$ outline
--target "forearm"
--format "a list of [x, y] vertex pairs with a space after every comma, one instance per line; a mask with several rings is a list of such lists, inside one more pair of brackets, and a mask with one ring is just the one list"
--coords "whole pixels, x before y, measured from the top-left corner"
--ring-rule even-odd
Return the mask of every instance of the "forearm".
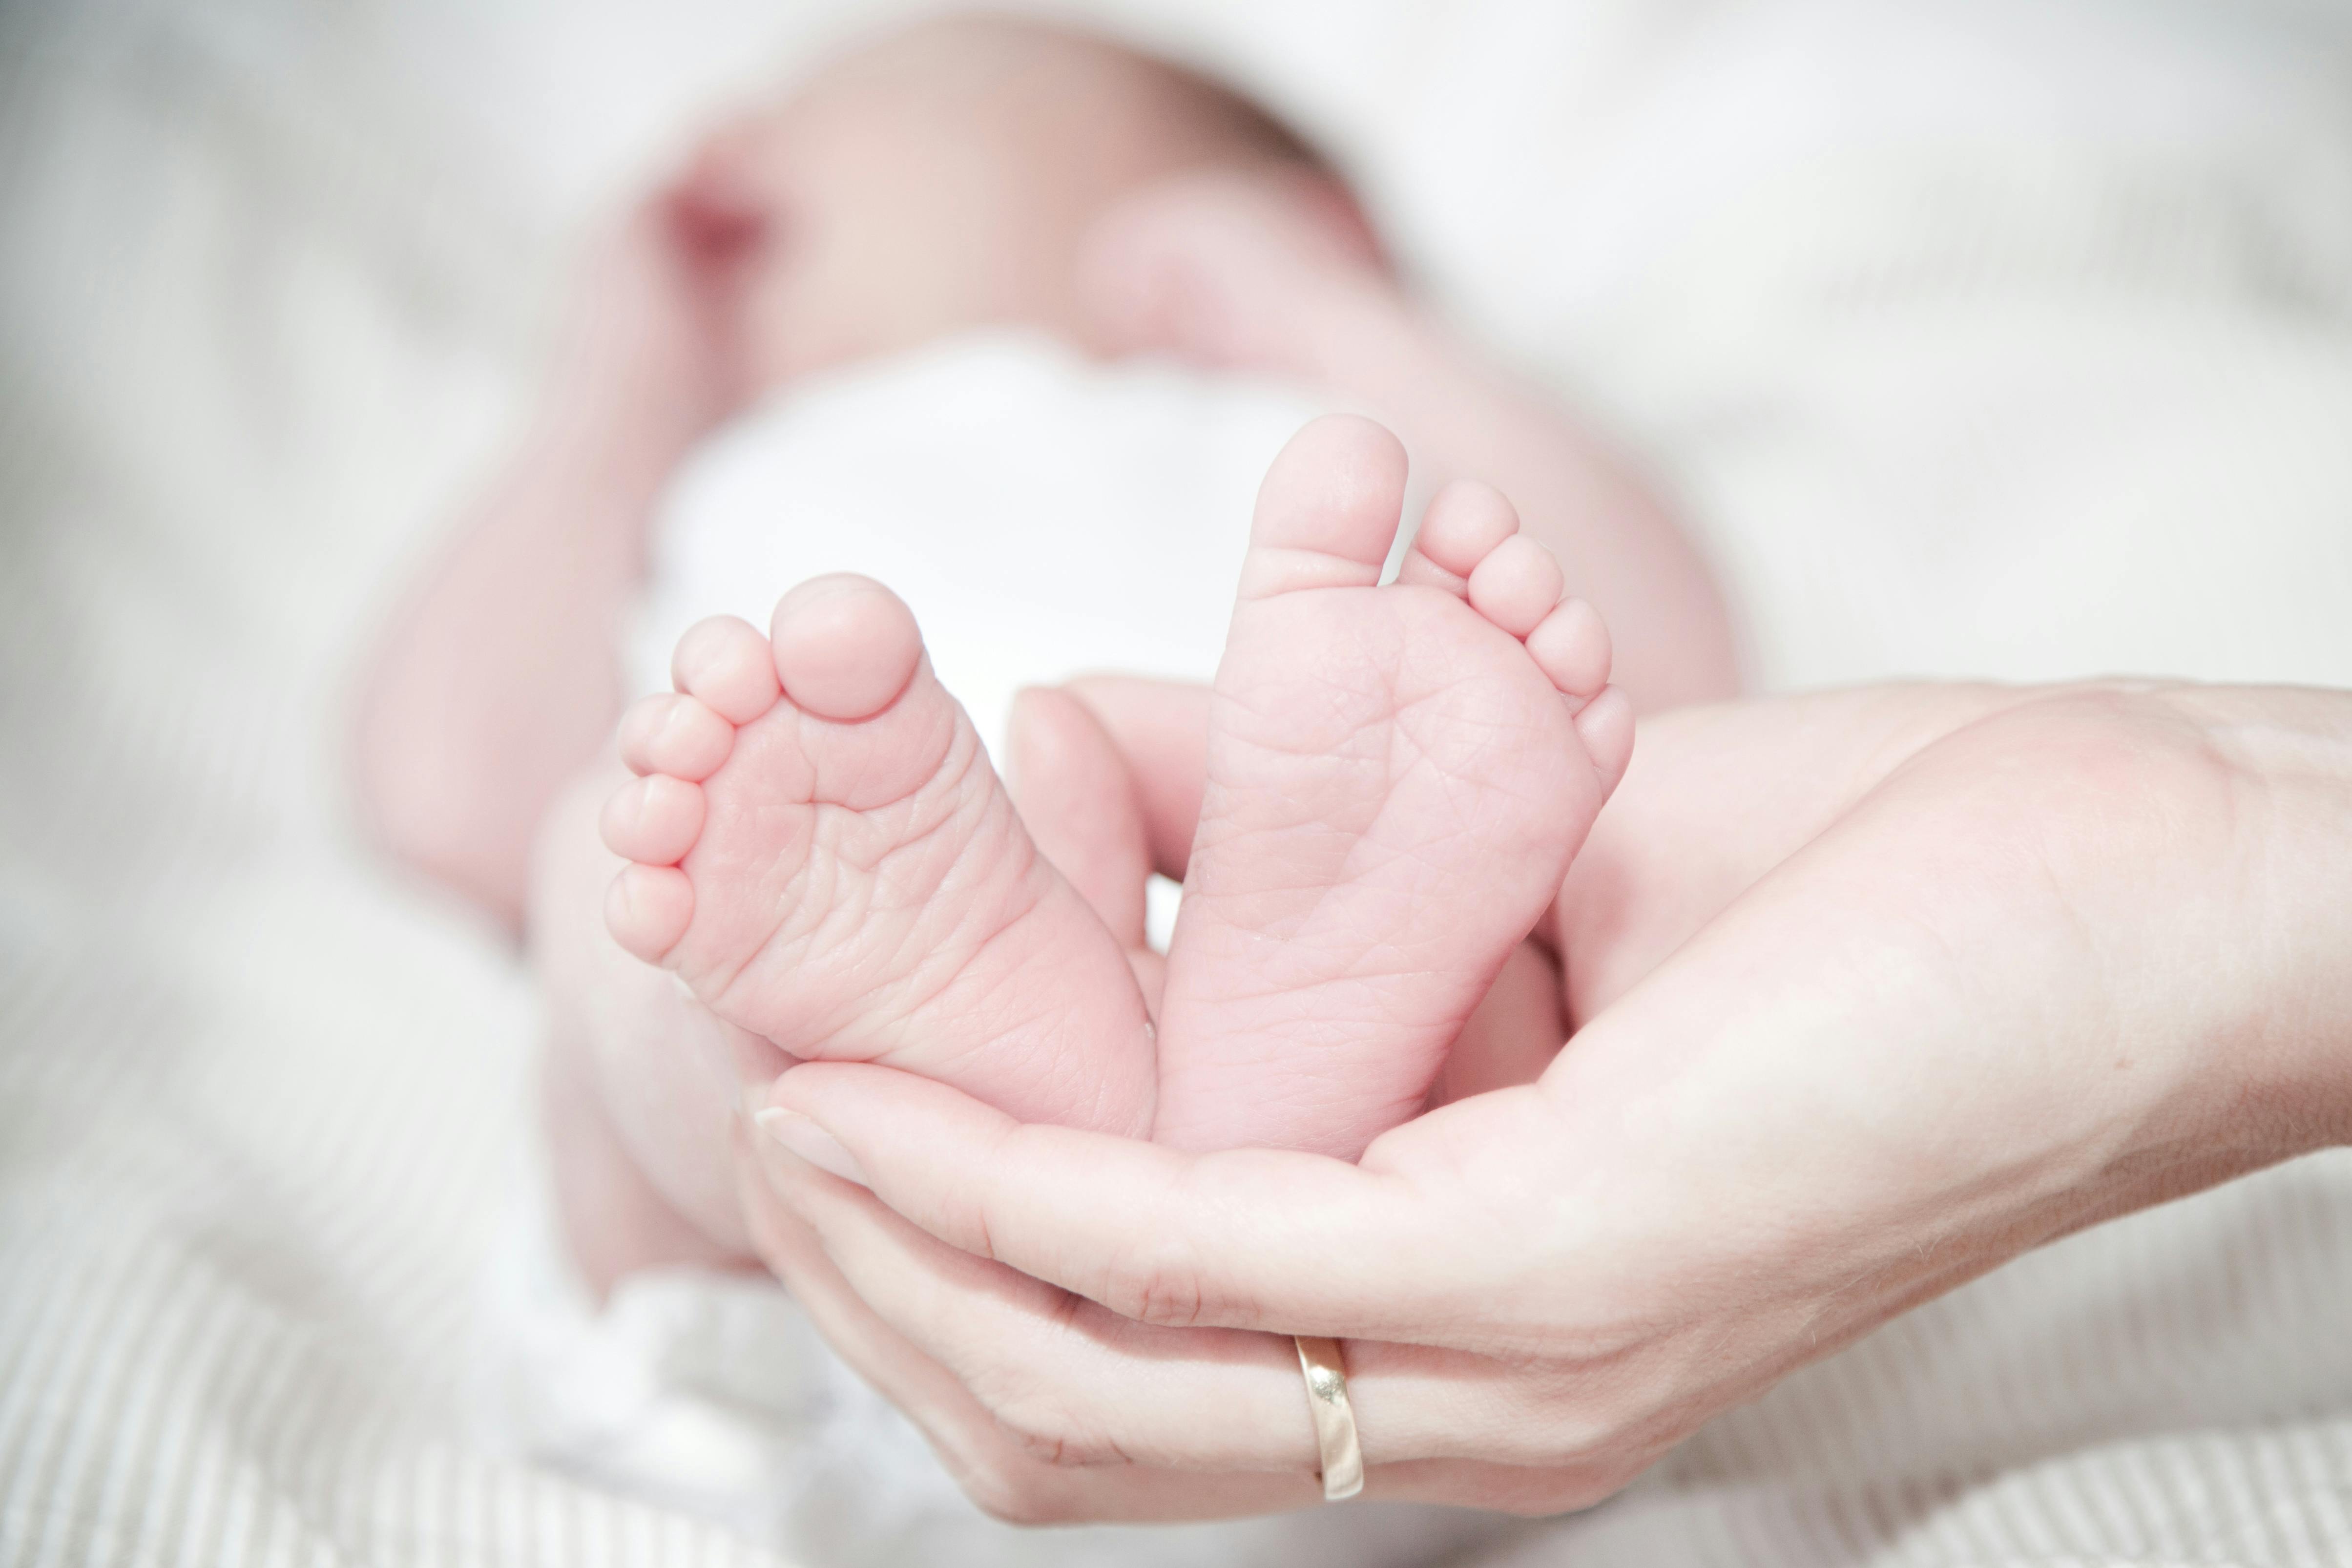
[[564, 388], [515, 460], [395, 617], [362, 700], [358, 735], [358, 783], [366, 820], [388, 852], [455, 887], [511, 923], [520, 920], [531, 827], [554, 794], [605, 740], [622, 698], [615, 650], [617, 619], [640, 574], [646, 518], [688, 437], [681, 423], [610, 380]]

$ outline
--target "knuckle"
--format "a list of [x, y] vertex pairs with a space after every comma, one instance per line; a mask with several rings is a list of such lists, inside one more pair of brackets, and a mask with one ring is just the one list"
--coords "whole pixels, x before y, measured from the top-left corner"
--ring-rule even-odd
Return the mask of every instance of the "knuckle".
[[1125, 1458], [1115, 1442], [1092, 1425], [1058, 1394], [1024, 1381], [1017, 1384], [974, 1385], [972, 1392], [997, 1424], [1028, 1457], [1054, 1468], [1077, 1468], [1116, 1462]]
[[1081, 1434], [1048, 1420], [1008, 1426], [1025, 1452], [1042, 1463], [1060, 1469], [1094, 1467], [1114, 1462], [1118, 1458], [1114, 1447], [1098, 1438]]
[[963, 1429], [931, 1435], [933, 1450], [970, 1501], [991, 1518], [1011, 1525], [1035, 1526], [1073, 1522], [1064, 1489], [1048, 1484], [1056, 1472], [1040, 1468], [1018, 1447], [975, 1430]]
[[2185, 715], [2164, 689], [2109, 684], [2065, 689], [2007, 710], [1978, 727], [1987, 743], [2007, 757], [2032, 762], [2023, 777], [2063, 776], [2100, 808], [2086, 815], [2094, 821], [2105, 820], [2119, 806], [2177, 806], [2185, 801], [2217, 799], [2227, 793], [2232, 777], [2231, 764], [2206, 729]]
[[1203, 1289], [1202, 1270], [1189, 1246], [1162, 1238], [1140, 1243], [1123, 1258], [1107, 1279], [1101, 1303], [1123, 1317], [1161, 1328], [1193, 1328], [1212, 1321], [1213, 1305]]
[[1003, 1524], [1032, 1527], [1072, 1522], [1066, 1511], [1026, 1471], [993, 1464], [982, 1464], [957, 1477], [967, 1498], [985, 1514]]

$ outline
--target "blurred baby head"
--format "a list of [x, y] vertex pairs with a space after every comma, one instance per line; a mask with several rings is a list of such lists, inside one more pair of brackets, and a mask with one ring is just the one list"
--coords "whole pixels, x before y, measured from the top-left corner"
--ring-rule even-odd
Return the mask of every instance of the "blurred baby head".
[[1194, 74], [1093, 37], [1031, 23], [974, 16], [920, 25], [835, 59], [775, 106], [743, 117], [712, 136], [670, 195], [673, 209], [708, 248], [725, 252], [741, 374], [755, 388], [829, 364], [905, 348], [960, 328], [995, 322], [1041, 325], [1085, 341], [1072, 284], [1073, 264], [1089, 221], [1117, 198], [1164, 176], [1209, 168], [1260, 170], [1292, 179], [1338, 223], [1361, 225], [1344, 192], [1299, 138], [1245, 100]]

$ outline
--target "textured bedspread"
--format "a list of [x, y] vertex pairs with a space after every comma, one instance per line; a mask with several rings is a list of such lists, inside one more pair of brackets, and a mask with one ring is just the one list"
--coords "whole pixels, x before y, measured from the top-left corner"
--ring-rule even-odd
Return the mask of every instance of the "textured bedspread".
[[[534, 1009], [509, 951], [460, 910], [373, 865], [355, 840], [337, 772], [351, 666], [389, 596], [507, 436], [537, 363], [569, 245], [714, 99], [840, 25], [840, 5], [375, 3], [118, 4], [0, 9], [0, 1563], [699, 1563], [763, 1560], [720, 1527], [478, 1448], [467, 1438], [478, 1300], [520, 1152]], [[2352, 26], [2323, 5], [1346, 5], [1119, 4], [1099, 14], [1242, 76], [1342, 152], [1433, 290], [1501, 352], [1587, 400], [1682, 494], [1748, 614], [1759, 680], [1772, 687], [1940, 671], [2038, 679], [2111, 669], [2352, 684]], [[1622, 1500], [1523, 1534], [1510, 1563], [2333, 1564], [2352, 1558], [2352, 1156], [2328, 1155], [2073, 1239], [1901, 1321], [1706, 1431]]]

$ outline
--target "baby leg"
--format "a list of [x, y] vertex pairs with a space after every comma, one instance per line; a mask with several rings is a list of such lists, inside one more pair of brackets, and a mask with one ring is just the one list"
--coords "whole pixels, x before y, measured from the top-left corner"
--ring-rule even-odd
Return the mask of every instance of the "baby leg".
[[582, 773], [552, 805], [532, 847], [530, 896], [530, 963], [545, 1009], [547, 1029], [541, 1079], [557, 1203], [575, 1257], [593, 1287], [601, 1291], [629, 1271], [670, 1263], [719, 1264], [749, 1253], [735, 1194], [728, 1131], [739, 1074], [776, 1068], [762, 1060], [733, 1061], [724, 1027], [668, 976], [632, 957], [613, 940], [599, 913], [604, 892], [625, 862], [598, 842], [597, 814], [627, 773], [610, 757]]
[[1352, 230], [1291, 183], [1261, 176], [1219, 173], [1174, 180], [1133, 197], [1097, 225], [1086, 262], [1096, 332], [1111, 346], [1174, 353], [1202, 363], [1266, 372], [1322, 388], [1391, 426], [1426, 471], [1441, 479], [1472, 475], [1500, 488], [1616, 634], [1616, 679], [1642, 712], [1730, 696], [1738, 687], [1731, 620], [1706, 563], [1648, 487], [1551, 395], [1501, 372], [1403, 293]]

